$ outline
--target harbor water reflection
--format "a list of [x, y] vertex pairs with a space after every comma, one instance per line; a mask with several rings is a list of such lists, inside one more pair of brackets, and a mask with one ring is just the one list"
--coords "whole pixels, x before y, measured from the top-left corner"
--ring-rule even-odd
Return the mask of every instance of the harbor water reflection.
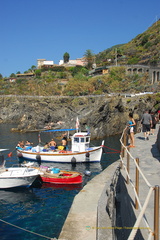
[[[24, 240], [28, 239], [37, 240], [53, 238], [57, 238], [58, 237], [67, 215], [75, 196], [82, 188], [85, 184], [111, 164], [119, 159], [119, 154], [107, 149], [107, 153], [104, 152], [100, 163], [79, 163], [75, 165], [62, 163], [45, 163], [46, 166], [59, 168], [63, 170], [74, 170], [83, 173], [83, 184], [72, 186], [65, 186], [67, 185], [60, 186], [51, 184], [41, 183], [39, 179], [36, 180], [32, 186], [28, 189], [0, 190], [0, 222], [1, 240]], [[0, 148], [7, 148], [8, 150], [4, 152], [6, 163], [6, 167], [9, 167], [15, 164], [20, 164], [16, 154], [16, 146], [18, 141], [27, 140], [31, 141], [34, 145], [38, 144], [38, 132], [26, 133], [10, 132], [10, 129], [17, 126], [6, 124], [1, 124], [0, 127], [1, 138], [0, 143]], [[105, 141], [105, 145], [112, 149], [120, 150], [119, 136], [106, 137]], [[52, 135], [43, 135], [43, 141], [47, 143], [53, 136], [53, 132]], [[91, 141], [93, 145], [100, 145], [103, 139]], [[91, 171], [91, 176], [84, 175], [85, 171]], [[29, 232], [22, 231], [24, 230], [14, 227], [16, 226], [25, 229]], [[12, 157], [8, 157], [8, 153], [12, 152]], [[5, 222], [7, 222], [13, 225], [10, 225]]]

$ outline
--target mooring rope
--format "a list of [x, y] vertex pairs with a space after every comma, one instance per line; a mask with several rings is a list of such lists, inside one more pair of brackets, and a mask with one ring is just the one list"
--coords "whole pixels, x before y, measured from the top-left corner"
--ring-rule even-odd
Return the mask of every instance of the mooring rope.
[[110, 150], [113, 150], [115, 152], [106, 152], [105, 150], [105, 153], [120, 153], [122, 151], [115, 149], [114, 149], [104, 145], [101, 146], [104, 148], [106, 148]]
[[0, 221], [4, 223], [19, 229], [30, 233], [44, 238], [52, 240], [56, 240], [56, 238], [52, 238], [39, 234], [26, 229], [20, 227], [5, 221], [1, 219], [0, 220]]

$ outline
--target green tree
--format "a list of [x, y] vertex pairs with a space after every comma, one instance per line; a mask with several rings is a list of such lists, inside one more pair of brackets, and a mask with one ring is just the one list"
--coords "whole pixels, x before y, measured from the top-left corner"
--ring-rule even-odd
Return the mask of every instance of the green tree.
[[32, 71], [36, 70], [36, 66], [34, 65], [32, 65], [31, 68]]
[[90, 69], [91, 69], [94, 62], [95, 57], [92, 51], [92, 50], [89, 49], [85, 51], [84, 56], [86, 60], [87, 64], [87, 68]]
[[11, 77], [15, 77], [17, 76], [13, 73], [9, 76]]
[[64, 62], [65, 63], [69, 62], [69, 60], [70, 56], [68, 52], [65, 52], [63, 56]]
[[3, 77], [1, 73], [0, 74], [0, 79], [3, 79]]
[[36, 77], [40, 77], [41, 75], [41, 69], [36, 69], [38, 70], [35, 70]]

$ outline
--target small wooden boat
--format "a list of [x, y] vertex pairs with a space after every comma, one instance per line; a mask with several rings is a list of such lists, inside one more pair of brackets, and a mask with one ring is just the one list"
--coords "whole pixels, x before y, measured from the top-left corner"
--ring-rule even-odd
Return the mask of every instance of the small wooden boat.
[[60, 170], [56, 168], [54, 172], [54, 169], [46, 170], [40, 170], [41, 172], [40, 177], [42, 181], [43, 182], [47, 183], [62, 184], [78, 184], [82, 183], [83, 179], [82, 174], [78, 172], [70, 171], [68, 171]]

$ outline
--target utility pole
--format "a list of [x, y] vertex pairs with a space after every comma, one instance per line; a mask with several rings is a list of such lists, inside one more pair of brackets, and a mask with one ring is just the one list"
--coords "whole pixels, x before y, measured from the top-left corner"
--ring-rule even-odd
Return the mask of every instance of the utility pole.
[[117, 49], [116, 47], [115, 55], [116, 67], [117, 65]]

